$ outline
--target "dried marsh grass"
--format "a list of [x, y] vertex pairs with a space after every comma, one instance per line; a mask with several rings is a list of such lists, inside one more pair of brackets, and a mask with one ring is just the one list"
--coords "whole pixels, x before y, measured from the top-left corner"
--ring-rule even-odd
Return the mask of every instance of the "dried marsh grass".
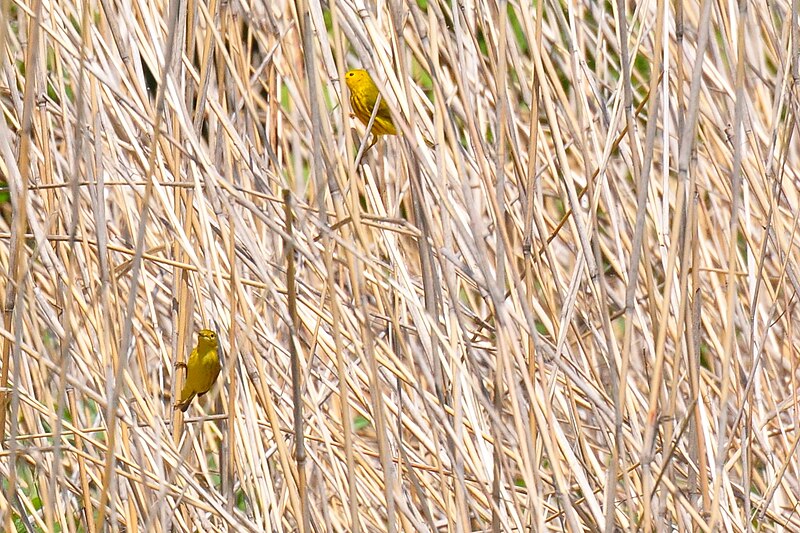
[[[800, 530], [797, 448], [798, 278], [798, 41], [796, 4], [742, 1], [738, 12], [713, 2], [377, 2], [105, 2], [0, 1], [0, 168], [10, 198], [0, 198], [0, 292], [4, 302], [0, 335], [0, 530], [37, 531], [769, 531]], [[184, 359], [202, 326], [219, 330], [226, 363], [217, 387], [182, 416], [171, 408], [184, 376], [173, 365]], [[355, 66], [370, 70], [402, 131], [364, 152], [364, 128], [350, 117], [342, 74]]]

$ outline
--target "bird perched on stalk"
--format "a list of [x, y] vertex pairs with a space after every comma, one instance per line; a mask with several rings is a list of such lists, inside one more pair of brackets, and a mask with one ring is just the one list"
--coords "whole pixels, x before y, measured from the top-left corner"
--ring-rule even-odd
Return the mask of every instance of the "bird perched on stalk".
[[[368, 125], [380, 93], [376, 85], [366, 70], [357, 69], [348, 71], [345, 75], [345, 80], [350, 92], [350, 104], [355, 115], [364, 125]], [[370, 146], [374, 145], [380, 135], [397, 135], [397, 131], [393, 122], [390, 111], [385, 99], [381, 98], [371, 131], [375, 135], [375, 139]]]
[[175, 367], [183, 367], [187, 369], [186, 380], [180, 395], [180, 399], [173, 408], [186, 412], [195, 396], [202, 396], [208, 392], [215, 382], [221, 370], [221, 366], [218, 351], [218, 342], [217, 335], [213, 330], [204, 329], [199, 331], [197, 344], [191, 353], [186, 363], [177, 363]]

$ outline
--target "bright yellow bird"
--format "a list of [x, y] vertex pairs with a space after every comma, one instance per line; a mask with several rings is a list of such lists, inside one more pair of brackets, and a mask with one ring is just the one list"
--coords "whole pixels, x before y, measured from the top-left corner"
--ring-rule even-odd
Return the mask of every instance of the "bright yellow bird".
[[218, 351], [218, 340], [215, 331], [204, 329], [198, 333], [198, 343], [191, 353], [187, 363], [179, 363], [175, 366], [181, 366], [187, 368], [187, 374], [185, 383], [180, 395], [180, 401], [175, 404], [174, 408], [186, 412], [195, 396], [202, 396], [210, 390], [217, 378], [221, 370], [221, 366]]
[[[350, 92], [350, 102], [353, 111], [364, 125], [368, 124], [380, 92], [367, 71], [358, 69], [348, 71], [345, 75], [345, 80]], [[397, 131], [393, 122], [390, 111], [385, 99], [381, 99], [371, 132], [377, 136], [382, 135], [397, 135]]]

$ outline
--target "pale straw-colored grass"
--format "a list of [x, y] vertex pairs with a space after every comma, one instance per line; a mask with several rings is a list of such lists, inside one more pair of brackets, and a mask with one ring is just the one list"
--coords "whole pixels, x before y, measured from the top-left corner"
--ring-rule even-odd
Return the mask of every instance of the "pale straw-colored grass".
[[[329, 1], [206, 2], [1, 0], [0, 10], [0, 170], [11, 192], [0, 226], [2, 318], [0, 361], [0, 530], [43, 531], [799, 531], [798, 413], [800, 161], [796, 134], [800, 71], [796, 2], [666, 2], [381, 2]], [[382, 89], [402, 136], [385, 138], [356, 160], [365, 129], [351, 117], [342, 74], [350, 67], [368, 68]], [[220, 385], [182, 416], [171, 408], [184, 376], [173, 364], [184, 359], [202, 326], [219, 330], [225, 356]]]

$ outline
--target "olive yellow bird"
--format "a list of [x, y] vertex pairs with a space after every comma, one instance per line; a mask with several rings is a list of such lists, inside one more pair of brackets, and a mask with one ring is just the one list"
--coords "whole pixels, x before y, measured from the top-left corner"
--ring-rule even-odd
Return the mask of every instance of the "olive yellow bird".
[[[348, 71], [345, 75], [345, 81], [350, 91], [350, 101], [353, 112], [364, 125], [368, 124], [380, 93], [378, 88], [366, 70], [357, 69]], [[391, 113], [385, 99], [382, 98], [371, 130], [376, 137], [382, 135], [397, 135], [397, 131], [393, 122]]]
[[187, 371], [186, 380], [180, 395], [180, 399], [173, 408], [186, 412], [195, 396], [202, 396], [208, 392], [215, 382], [221, 370], [221, 366], [218, 351], [218, 342], [217, 335], [213, 330], [204, 329], [199, 331], [197, 344], [189, 356], [187, 363], [177, 363], [177, 367], [185, 367]]

